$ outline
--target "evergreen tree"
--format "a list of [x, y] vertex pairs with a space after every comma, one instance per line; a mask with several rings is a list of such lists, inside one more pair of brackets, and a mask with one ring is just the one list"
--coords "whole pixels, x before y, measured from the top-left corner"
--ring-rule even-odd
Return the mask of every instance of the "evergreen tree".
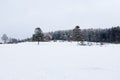
[[38, 41], [38, 46], [40, 41], [44, 41], [44, 36], [42, 30], [38, 27], [39, 28], [35, 28], [35, 32], [34, 30], [35, 34], [33, 34], [33, 39], [31, 40], [35, 41]]
[[83, 36], [81, 32], [81, 30], [79, 26], [76, 26], [73, 30], [72, 40], [75, 41], [83, 41]]

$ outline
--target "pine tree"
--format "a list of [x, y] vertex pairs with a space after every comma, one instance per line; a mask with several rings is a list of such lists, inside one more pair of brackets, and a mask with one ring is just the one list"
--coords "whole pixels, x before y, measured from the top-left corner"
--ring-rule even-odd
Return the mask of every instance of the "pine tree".
[[38, 46], [40, 41], [44, 41], [44, 36], [42, 30], [38, 27], [39, 28], [35, 28], [35, 32], [34, 30], [35, 34], [33, 34], [33, 41], [38, 41]]
[[76, 26], [73, 30], [72, 40], [75, 41], [83, 41], [83, 33], [82, 35], [81, 30], [79, 26]]

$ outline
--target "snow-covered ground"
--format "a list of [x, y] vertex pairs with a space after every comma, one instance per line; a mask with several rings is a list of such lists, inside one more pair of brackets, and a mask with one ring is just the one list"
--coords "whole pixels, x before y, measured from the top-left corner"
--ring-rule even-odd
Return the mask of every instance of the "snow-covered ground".
[[105, 45], [101, 46], [100, 45], [86, 46], [78, 46], [77, 43], [65, 42], [48, 42], [40, 43], [40, 45], [36, 45], [38, 44], [34, 42], [29, 43], [11, 44], [4, 44], [0, 45], [0, 80], [120, 80], [120, 45], [110, 44]]

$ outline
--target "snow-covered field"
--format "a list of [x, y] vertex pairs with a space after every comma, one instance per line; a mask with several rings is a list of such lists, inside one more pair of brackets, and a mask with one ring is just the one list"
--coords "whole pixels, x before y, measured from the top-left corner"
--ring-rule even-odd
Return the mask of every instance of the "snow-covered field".
[[86, 46], [78, 46], [77, 43], [63, 42], [48, 42], [40, 43], [40, 45], [37, 45], [37, 43], [31, 43], [33, 42], [29, 43], [11, 44], [4, 44], [0, 45], [0, 80], [120, 80], [120, 45], [110, 44], [105, 45], [101, 46], [100, 45]]

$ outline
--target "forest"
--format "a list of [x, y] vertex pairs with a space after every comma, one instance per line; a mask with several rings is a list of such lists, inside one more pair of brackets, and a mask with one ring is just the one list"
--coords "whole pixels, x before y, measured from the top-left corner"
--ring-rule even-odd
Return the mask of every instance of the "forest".
[[11, 38], [10, 38], [5, 34], [3, 34], [1, 38], [2, 39], [4, 43], [15, 43], [26, 42], [30, 41], [28, 42], [34, 42], [36, 41], [41, 42], [41, 41], [43, 42], [54, 41], [54, 42], [58, 40], [65, 41], [81, 41], [96, 42], [101, 42], [116, 43], [120, 43], [120, 26], [118, 26], [110, 28], [100, 29], [101, 28], [97, 29], [90, 28], [88, 29], [81, 29], [81, 27], [80, 26], [76, 26], [72, 29], [66, 30], [61, 30], [50, 32], [44, 33], [40, 27], [35, 28], [34, 33], [30, 35], [33, 37], [29, 37], [24, 39], [19, 40], [21, 39]]
[[[77, 25], [74, 29], [68, 30], [63, 30], [51, 32], [45, 33], [44, 34], [40, 28], [40, 32], [43, 33], [43, 35], [42, 33], [44, 39], [43, 39], [39, 41], [51, 41], [51, 40], [55, 41], [59, 40], [66, 41], [82, 41], [97, 42], [103, 42], [116, 43], [120, 43], [120, 28], [119, 26], [110, 28], [102, 29], [98, 28], [100, 29], [92, 29], [94, 28], [88, 29], [80, 29], [79, 25], [78, 27]], [[34, 41], [38, 40], [34, 38], [34, 37], [36, 33], [35, 33], [32, 38], [33, 42]], [[39, 33], [38, 35], [40, 35]], [[76, 40], [75, 38], [76, 36]]]

